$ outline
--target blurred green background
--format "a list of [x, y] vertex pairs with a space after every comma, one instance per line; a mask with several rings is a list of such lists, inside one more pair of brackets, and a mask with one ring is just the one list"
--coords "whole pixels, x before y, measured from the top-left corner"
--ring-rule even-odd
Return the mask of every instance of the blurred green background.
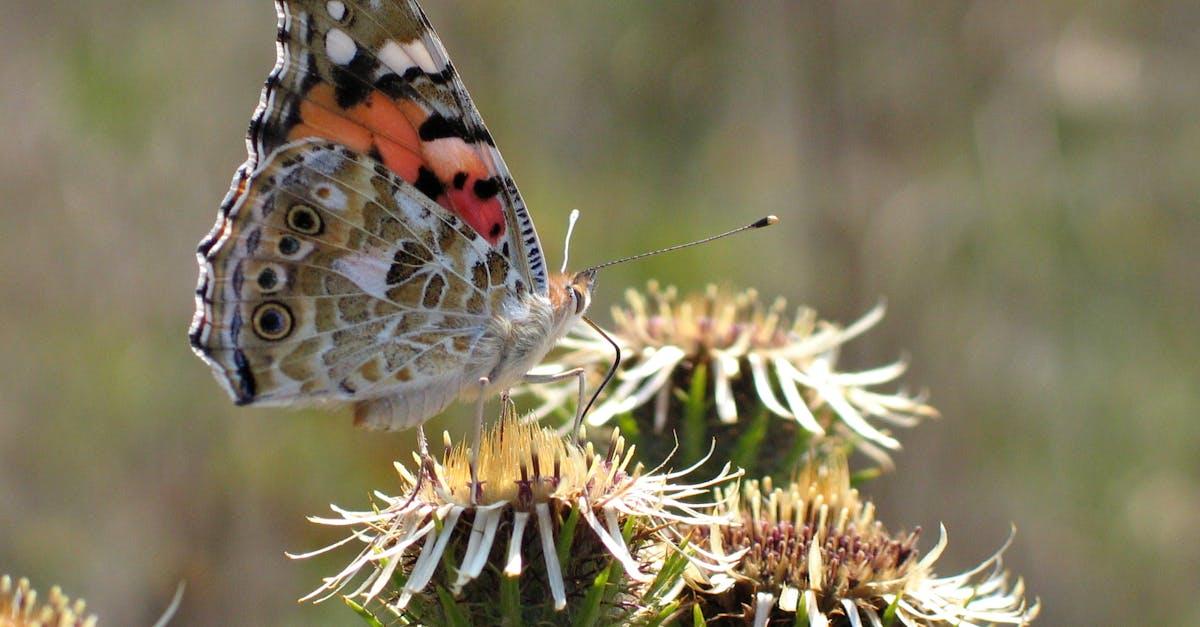
[[[572, 258], [578, 266], [714, 232], [772, 212], [784, 220], [774, 229], [604, 272], [595, 311], [602, 321], [622, 290], [654, 277], [692, 291], [713, 280], [813, 305], [827, 317], [848, 322], [885, 297], [890, 313], [879, 328], [848, 346], [844, 365], [861, 368], [909, 355], [909, 386], [928, 389], [945, 418], [904, 433], [897, 472], [866, 487], [890, 527], [924, 526], [928, 549], [942, 520], [952, 540], [939, 569], [946, 574], [978, 562], [1004, 541], [1011, 521], [1020, 529], [1006, 561], [1044, 602], [1043, 624], [1200, 624], [1194, 593], [1200, 588], [1200, 324], [1200, 6], [1194, 2], [671, 3], [430, 2], [426, 6], [514, 172], [555, 261], [569, 208], [583, 210]], [[0, 569], [86, 598], [107, 625], [150, 624], [183, 579], [189, 586], [176, 624], [314, 624], [355, 621], [341, 605], [301, 606], [294, 601], [349, 558], [345, 553], [297, 565], [282, 554], [321, 546], [334, 536], [303, 521], [332, 502], [361, 507], [372, 487], [394, 491], [390, 460], [403, 456], [413, 436], [360, 433], [344, 412], [236, 409], [186, 346], [196, 271], [193, 253], [244, 154], [243, 132], [273, 58], [274, 12], [267, 1], [3, 1], [0, 109], [2, 216], [0, 266]], [[462, 429], [462, 410], [432, 426]]]

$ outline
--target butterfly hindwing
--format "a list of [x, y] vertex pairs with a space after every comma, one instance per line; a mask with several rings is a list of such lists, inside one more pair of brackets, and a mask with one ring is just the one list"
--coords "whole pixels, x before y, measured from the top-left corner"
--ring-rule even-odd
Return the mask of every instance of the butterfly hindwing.
[[192, 342], [219, 373], [239, 403], [273, 404], [307, 400], [368, 400], [405, 394], [407, 403], [390, 409], [390, 420], [403, 427], [405, 415], [424, 416], [450, 402], [468, 379], [489, 319], [524, 289], [522, 273], [467, 224], [371, 158], [326, 141], [308, 139], [280, 147], [245, 179], [244, 189], [224, 220], [224, 226], [206, 257]]

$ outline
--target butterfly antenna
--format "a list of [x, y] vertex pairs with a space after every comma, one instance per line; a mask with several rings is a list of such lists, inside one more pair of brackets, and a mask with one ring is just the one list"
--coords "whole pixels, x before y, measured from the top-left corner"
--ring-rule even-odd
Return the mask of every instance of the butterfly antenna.
[[576, 223], [580, 215], [580, 211], [577, 209], [573, 209], [570, 213], [568, 226], [565, 243], [564, 244], [564, 258], [560, 272], [565, 273], [567, 269], [569, 254], [569, 247], [573, 231]]
[[748, 230], [763, 228], [777, 223], [779, 219], [773, 215], [768, 215], [754, 222], [732, 230], [698, 240], [665, 248], [630, 256], [607, 262], [589, 268], [583, 272], [593, 272], [602, 268], [643, 258], [706, 243], [733, 235]]

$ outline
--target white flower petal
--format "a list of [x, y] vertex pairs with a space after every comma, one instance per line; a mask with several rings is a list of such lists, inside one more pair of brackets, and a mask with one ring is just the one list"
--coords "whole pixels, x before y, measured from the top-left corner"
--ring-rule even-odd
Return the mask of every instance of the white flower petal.
[[764, 627], [767, 625], [775, 599], [773, 595], [767, 592], [758, 592], [755, 596], [754, 627]]
[[853, 600], [846, 598], [842, 598], [841, 604], [852, 627], [862, 627], [861, 618], [857, 607]]
[[[463, 508], [455, 506], [449, 512], [442, 529], [431, 552], [427, 552], [427, 548], [423, 548], [422, 552], [404, 588], [406, 592], [416, 593], [422, 590], [431, 578], [453, 532]], [[432, 539], [434, 537], [431, 533], [428, 538]], [[425, 547], [429, 546], [428, 539]]]
[[794, 586], [788, 585], [784, 585], [781, 590], [779, 600], [779, 608], [784, 611], [794, 613], [797, 611], [800, 594], [800, 590]]
[[637, 581], [649, 581], [654, 578], [641, 572], [633, 558], [624, 548], [623, 543], [619, 543], [611, 537], [599, 521], [584, 497], [579, 497], [579, 507], [585, 520], [613, 556], [620, 561], [626, 572], [627, 576]]
[[760, 400], [767, 409], [779, 416], [792, 419], [793, 413], [782, 405], [778, 400], [773, 391], [764, 359], [762, 355], [757, 353], [750, 353], [746, 358], [751, 366], [755, 388]]
[[818, 435], [824, 435], [825, 431], [817, 421], [796, 387], [794, 379], [788, 375], [796, 370], [786, 360], [778, 357], [774, 359], [778, 381], [793, 416], [801, 426], [811, 433]]
[[517, 576], [523, 571], [522, 557], [520, 552], [523, 533], [529, 517], [529, 513], [519, 511], [514, 514], [514, 524], [509, 544], [504, 572], [507, 576]]
[[497, 508], [483, 509], [477, 512], [477, 525], [482, 518], [484, 526], [484, 534], [473, 560], [468, 563], [464, 559], [464, 568], [470, 580], [480, 575], [490, 553], [501, 518], [501, 510]]
[[555, 603], [555, 609], [561, 611], [566, 605], [565, 584], [563, 580], [560, 565], [558, 561], [549, 512], [549, 506], [545, 503], [538, 503], [535, 508], [537, 513], [542, 550], [545, 561], [549, 583]]
[[804, 595], [805, 601], [805, 609], [808, 615], [810, 627], [828, 627], [828, 618], [820, 611], [814, 590], [807, 590]]
[[730, 382], [731, 378], [737, 376], [739, 371], [738, 360], [726, 354], [714, 352], [713, 366], [714, 390], [714, 399], [719, 419], [724, 423], [728, 424], [735, 423], [738, 417], [737, 407], [734, 400]]

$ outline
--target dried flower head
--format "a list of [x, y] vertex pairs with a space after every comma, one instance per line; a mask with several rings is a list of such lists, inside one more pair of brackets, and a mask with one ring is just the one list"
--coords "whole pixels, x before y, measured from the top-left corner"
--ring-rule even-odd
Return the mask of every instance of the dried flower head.
[[96, 625], [96, 616], [86, 614], [86, 601], [79, 599], [73, 602], [56, 586], [52, 587], [47, 598], [43, 601], [39, 601], [37, 592], [32, 588], [28, 579], [22, 578], [15, 582], [9, 575], [3, 575], [0, 579], [0, 626], [9, 627], [90, 627]]
[[742, 525], [713, 528], [708, 539], [715, 551], [747, 551], [733, 575], [692, 572], [689, 579], [702, 591], [696, 596], [707, 617], [740, 617], [761, 626], [772, 618], [816, 625], [881, 625], [896, 620], [905, 625], [1027, 624], [1036, 616], [1038, 607], [1025, 605], [1023, 581], [1010, 582], [1001, 562], [1002, 549], [977, 567], [963, 574], [940, 578], [934, 575], [932, 566], [946, 546], [945, 529], [933, 550], [922, 558], [916, 547], [919, 531], [891, 534], [875, 517], [875, 508], [851, 488], [844, 458], [835, 456], [807, 466], [787, 487], [774, 487], [769, 479], [745, 484], [738, 499], [725, 499], [724, 503], [736, 503]]
[[[621, 347], [625, 361], [604, 401], [588, 414], [588, 425], [599, 426], [631, 412], [639, 430], [656, 434], [673, 430], [680, 434], [684, 461], [692, 461], [714, 436], [718, 441], [718, 458], [731, 457], [735, 463], [762, 474], [789, 473], [811, 438], [835, 434], [844, 442], [853, 443], [887, 469], [892, 465], [886, 450], [899, 448], [899, 443], [882, 425], [909, 427], [938, 412], [920, 399], [903, 394], [877, 391], [877, 387], [894, 382], [907, 369], [903, 361], [860, 372], [838, 371], [839, 347], [877, 324], [885, 312], [881, 304], [846, 328], [818, 319], [814, 311], [800, 306], [790, 318], [784, 298], [765, 306], [753, 289], [734, 294], [711, 286], [703, 293], [680, 298], [674, 288], [661, 288], [652, 281], [645, 293], [628, 290], [625, 307], [614, 307], [612, 337]], [[538, 372], [549, 373], [579, 367], [601, 372], [612, 361], [612, 346], [589, 328], [580, 328], [562, 342], [563, 352]], [[572, 402], [572, 391], [566, 387], [531, 386], [528, 391], [543, 397], [539, 417]], [[786, 456], [786, 462], [751, 464], [770, 461], [769, 455]], [[631, 423], [621, 422], [629, 437], [635, 437]], [[768, 421], [770, 414], [786, 418], [787, 422]], [[757, 451], [763, 441], [771, 443], [769, 450]], [[643, 450], [653, 443], [637, 439]]]
[[[441, 461], [418, 456], [416, 473], [397, 463], [403, 489], [400, 497], [379, 493], [371, 511], [349, 511], [333, 506], [336, 518], [310, 518], [318, 524], [351, 527], [351, 533], [341, 541], [313, 553], [292, 557], [307, 557], [356, 541], [365, 545], [353, 561], [306, 598], [322, 600], [340, 592], [364, 571], [369, 571], [347, 598], [367, 603], [378, 597], [394, 612], [430, 620], [429, 607], [452, 614], [447, 603], [480, 621], [544, 617], [550, 603], [556, 612], [577, 601], [593, 611], [592, 599], [624, 617], [664, 607], [681, 586], [682, 566], [689, 563], [704, 572], [730, 568], [737, 555], [706, 561], [703, 551], [689, 547], [682, 564], [664, 546], [679, 547], [687, 542], [667, 522], [706, 527], [723, 525], [727, 516], [714, 514], [716, 504], [696, 501], [716, 485], [738, 476], [727, 467], [712, 480], [693, 484], [677, 483], [690, 470], [659, 473], [632, 462], [633, 452], [616, 433], [607, 454], [596, 453], [592, 444], [579, 445], [553, 431], [519, 420], [507, 409], [500, 421], [483, 435], [478, 458], [478, 481], [472, 497], [469, 451], [465, 445], [451, 446], [447, 435]], [[610, 590], [595, 600], [588, 593], [602, 574]], [[667, 563], [676, 571], [670, 583], [659, 576]], [[539, 576], [516, 579], [531, 565]]]

